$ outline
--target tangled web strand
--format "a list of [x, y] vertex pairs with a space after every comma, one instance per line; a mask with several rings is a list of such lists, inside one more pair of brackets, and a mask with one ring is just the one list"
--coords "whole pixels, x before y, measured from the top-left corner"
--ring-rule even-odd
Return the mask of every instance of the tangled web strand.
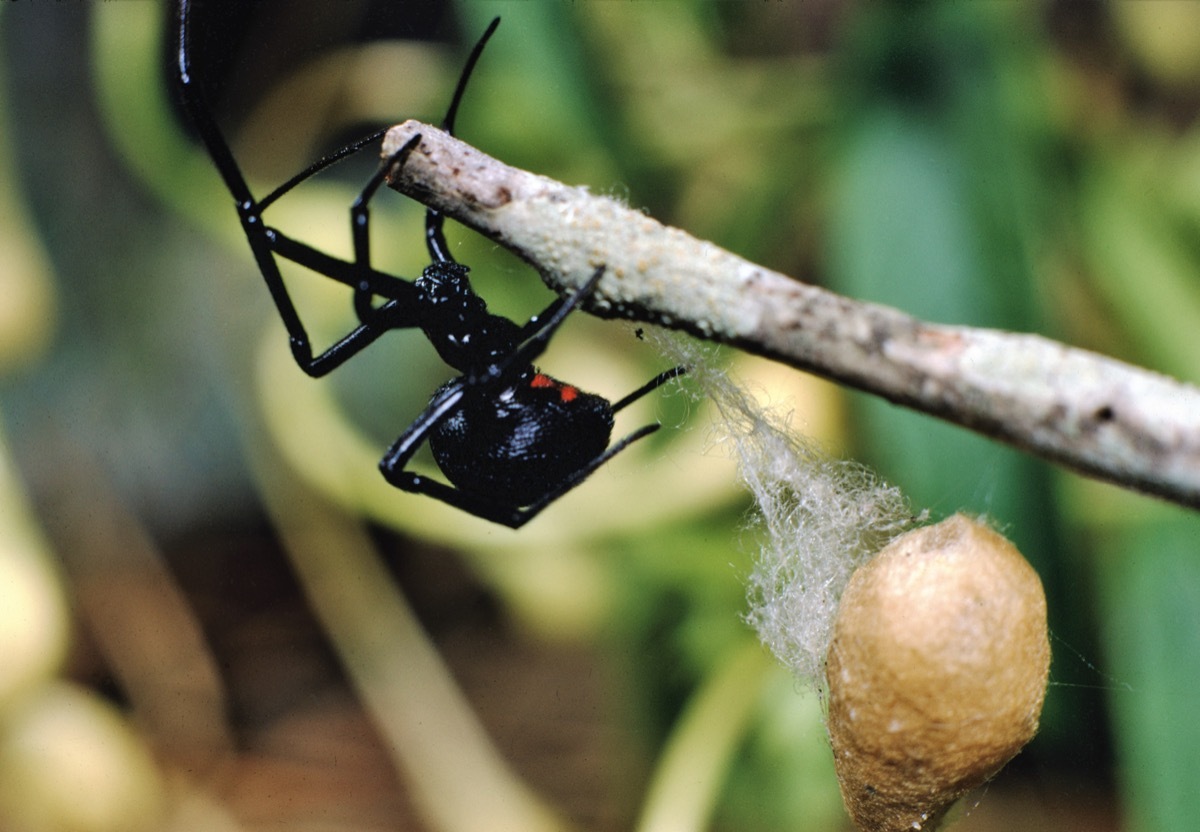
[[689, 375], [717, 410], [716, 443], [726, 447], [738, 464], [739, 474], [756, 500], [757, 515], [752, 524], [760, 545], [748, 581], [749, 612], [746, 617], [766, 646], [802, 681], [820, 688], [838, 602], [852, 572], [897, 535], [917, 522], [903, 494], [865, 466], [852, 460], [833, 459], [791, 425], [792, 412], [761, 405], [715, 363], [715, 351], [665, 335], [663, 349], [689, 367]]

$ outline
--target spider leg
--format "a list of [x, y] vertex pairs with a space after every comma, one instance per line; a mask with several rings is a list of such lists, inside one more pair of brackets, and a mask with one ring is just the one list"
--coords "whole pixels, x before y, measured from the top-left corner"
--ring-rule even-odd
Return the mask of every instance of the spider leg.
[[266, 228], [266, 235], [275, 254], [358, 290], [361, 286], [368, 286], [371, 292], [389, 299], [384, 304], [374, 309], [369, 320], [364, 320], [347, 336], [313, 359], [308, 366], [301, 365], [310, 375], [321, 376], [341, 365], [390, 329], [418, 327], [414, 308], [412, 284], [369, 267], [361, 268], [356, 264], [338, 259], [287, 236], [273, 228]]
[[559, 298], [554, 301], [541, 313], [531, 318], [521, 330], [524, 340], [500, 369], [502, 374], [512, 368], [521, 368], [532, 364], [536, 358], [544, 352], [550, 339], [571, 312], [575, 310], [582, 302], [593, 294], [606, 269], [605, 264], [597, 267], [587, 282], [568, 298]]
[[[411, 306], [414, 302], [415, 291], [411, 283], [370, 267], [360, 268], [357, 264], [336, 258], [310, 246], [287, 236], [276, 229], [268, 227], [266, 231], [272, 250], [278, 255], [352, 288], [365, 284], [371, 293], [386, 298], [405, 302]], [[415, 319], [406, 326], [417, 326]]]
[[333, 152], [314, 163], [278, 187], [259, 202], [260, 210], [264, 210], [278, 199], [314, 175], [382, 138], [388, 132], [385, 128], [363, 137]]
[[635, 431], [610, 447], [586, 466], [565, 479], [552, 490], [528, 506], [518, 507], [478, 495], [468, 493], [445, 483], [404, 470], [384, 474], [392, 485], [407, 492], [423, 494], [488, 521], [514, 529], [518, 529], [534, 518], [544, 509], [580, 484], [590, 475], [631, 444], [658, 430], [662, 426], [653, 424]]
[[500, 18], [496, 17], [490, 23], [471, 51], [458, 81], [449, 106], [440, 127], [449, 134], [454, 136], [454, 127], [458, 108], [469, 80], [480, 57], [487, 43], [497, 28], [500, 22]]
[[378, 465], [385, 479], [395, 487], [408, 491], [423, 492], [425, 485], [433, 481], [403, 469], [424, 441], [428, 433], [450, 414], [461, 402], [466, 390], [467, 382], [461, 378], [443, 388], [414, 421], [389, 448]]
[[[293, 356], [303, 371], [312, 376], [321, 376], [331, 371], [372, 343], [389, 328], [411, 325], [394, 308], [374, 321], [365, 321], [322, 353], [314, 354], [310, 339], [289, 294], [276, 261], [277, 246], [287, 251], [283, 256], [317, 272], [346, 283], [349, 266], [267, 228], [263, 223], [262, 212], [265, 206], [306, 178], [360, 148], [366, 140], [354, 144], [319, 162], [275, 191], [263, 203], [255, 199], [227, 143], [206, 104], [191, 66], [190, 41], [190, 1], [181, 0], [179, 9], [177, 80], [182, 102], [212, 161], [234, 199], [244, 234], [288, 335]], [[379, 282], [379, 274], [371, 270], [366, 276], [358, 275], [355, 284]]]
[[[532, 317], [521, 330], [524, 341], [507, 366], [524, 363], [529, 364], [544, 351], [549, 340], [571, 311], [593, 294], [606, 269], [605, 264], [597, 267], [587, 282], [569, 298], [557, 298], [541, 313]], [[687, 372], [686, 366], [678, 366], [661, 373], [611, 406], [614, 413], [620, 410], [671, 380]]]
[[[411, 137], [404, 145], [382, 162], [353, 203], [350, 210], [351, 230], [354, 253], [354, 266], [360, 277], [354, 285], [354, 307], [361, 322], [366, 325], [386, 326], [402, 312], [394, 298], [382, 307], [374, 307], [373, 296], [378, 281], [373, 279], [374, 271], [371, 266], [370, 249], [370, 202], [390, 172], [397, 167], [402, 167], [410, 154], [419, 144], [422, 136], [418, 133]], [[409, 298], [416, 293], [410, 284], [404, 283]], [[410, 326], [416, 326], [417, 322], [414, 317]]]
[[650, 424], [630, 434], [611, 446], [603, 453], [582, 469], [564, 480], [560, 485], [531, 505], [513, 511], [512, 516], [516, 522], [508, 523], [503, 520], [496, 521], [515, 529], [531, 520], [549, 505], [573, 489], [599, 468], [632, 443], [653, 433], [662, 427], [658, 424]]
[[661, 373], [639, 388], [621, 399], [611, 406], [614, 413], [620, 410], [671, 380], [687, 372], [687, 368], [683, 366], [677, 366]]
[[[507, 522], [503, 518], [487, 517], [495, 522], [517, 528], [529, 521], [549, 505], [576, 487], [595, 471], [633, 443], [661, 429], [661, 424], [654, 423], [640, 428], [612, 445], [586, 466], [565, 479], [554, 489], [534, 503], [511, 512], [509, 518], [514, 522]], [[642, 386], [613, 405], [612, 409], [614, 413], [680, 375], [686, 373], [686, 367], [678, 366], [661, 373]], [[496, 506], [498, 512], [502, 512], [504, 507]]]
[[557, 297], [541, 312], [532, 316], [520, 330], [519, 339], [523, 342], [538, 333], [544, 325], [544, 320], [548, 318], [552, 318], [557, 315], [562, 305], [567, 302], [567, 298]]
[[[471, 51], [457, 84], [451, 101], [440, 127], [450, 135], [454, 136], [454, 127], [458, 108], [469, 80], [486, 44], [498, 26], [501, 18], [495, 17]], [[456, 262], [450, 253], [443, 231], [444, 217], [438, 212], [429, 208], [426, 213], [425, 226], [426, 245], [432, 262]]]
[[[640, 428], [612, 445], [586, 466], [565, 479], [554, 489], [529, 506], [510, 511], [509, 517], [513, 522], [491, 516], [487, 518], [515, 529], [532, 519], [546, 507], [576, 487], [595, 471], [633, 443], [661, 429], [661, 424], [655, 423]], [[613, 405], [612, 409], [614, 413], [659, 387], [668, 381], [687, 372], [687, 367], [678, 366], [661, 373], [642, 386]], [[497, 514], [503, 513], [503, 506], [497, 506]], [[595, 284], [595, 275], [589, 284]]]

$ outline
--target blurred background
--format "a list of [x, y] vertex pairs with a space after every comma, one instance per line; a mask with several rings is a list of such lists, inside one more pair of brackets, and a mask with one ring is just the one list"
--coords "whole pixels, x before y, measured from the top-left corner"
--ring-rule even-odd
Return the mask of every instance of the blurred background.
[[[766, 656], [741, 618], [754, 541], [734, 467], [714, 441], [713, 414], [677, 391], [648, 397], [619, 429], [659, 419], [669, 428], [628, 451], [517, 534], [385, 486], [375, 461], [449, 373], [418, 333], [394, 333], [325, 381], [298, 372], [221, 182], [184, 124], [171, 89], [171, 12], [163, 2], [0, 3], [0, 828], [7, 830], [846, 830], [817, 697]], [[577, 3], [209, 2], [194, 8], [194, 66], [257, 194], [353, 138], [408, 117], [439, 121], [470, 45], [496, 13], [504, 18], [464, 99], [458, 134], [503, 161], [611, 195], [772, 269], [937, 321], [1034, 331], [1196, 382], [1200, 342], [1200, 5], [1193, 3]], [[993, 783], [962, 803], [957, 830], [1192, 830], [1199, 811], [1200, 525], [1193, 514], [1073, 476], [957, 429], [786, 369], [730, 353], [721, 360], [821, 446], [866, 461], [936, 518], [959, 510], [990, 515], [1036, 566], [1047, 588], [1055, 657], [1041, 734]], [[542, 362], [548, 372], [616, 399], [668, 364], [627, 325], [573, 317]], [[270, 209], [270, 223], [335, 255], [349, 254], [348, 205], [377, 162], [369, 150], [310, 182]], [[551, 299], [529, 267], [451, 223], [450, 243], [494, 311], [522, 320]], [[425, 265], [421, 207], [389, 192], [375, 201], [373, 239], [379, 268], [411, 278]], [[351, 326], [349, 295], [322, 277], [287, 271], [310, 330], [324, 344]]]

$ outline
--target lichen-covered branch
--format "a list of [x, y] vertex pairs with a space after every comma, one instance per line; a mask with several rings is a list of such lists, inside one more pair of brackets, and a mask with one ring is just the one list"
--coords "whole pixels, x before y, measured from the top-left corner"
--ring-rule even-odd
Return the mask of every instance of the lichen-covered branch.
[[655, 323], [750, 351], [855, 387], [1005, 441], [1086, 474], [1200, 509], [1200, 388], [1090, 352], [1033, 335], [927, 323], [892, 308], [856, 301], [768, 270], [608, 198], [506, 165], [431, 126], [410, 120], [389, 130], [382, 153], [388, 156], [419, 132], [422, 140], [390, 185], [505, 246], [534, 266], [549, 286], [561, 291], [580, 287], [600, 264], [608, 270], [588, 308], [593, 314]]

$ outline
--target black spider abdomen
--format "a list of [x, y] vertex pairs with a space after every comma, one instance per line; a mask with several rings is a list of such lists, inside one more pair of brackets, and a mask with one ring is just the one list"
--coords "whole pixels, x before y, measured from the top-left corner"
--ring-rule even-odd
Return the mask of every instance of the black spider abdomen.
[[613, 425], [613, 414], [609, 401], [538, 373], [530, 373], [497, 394], [478, 396], [470, 395], [429, 434], [429, 445], [435, 460], [449, 481], [464, 492], [501, 500], [515, 506], [528, 506], [561, 486], [566, 479], [586, 467], [607, 449]]

